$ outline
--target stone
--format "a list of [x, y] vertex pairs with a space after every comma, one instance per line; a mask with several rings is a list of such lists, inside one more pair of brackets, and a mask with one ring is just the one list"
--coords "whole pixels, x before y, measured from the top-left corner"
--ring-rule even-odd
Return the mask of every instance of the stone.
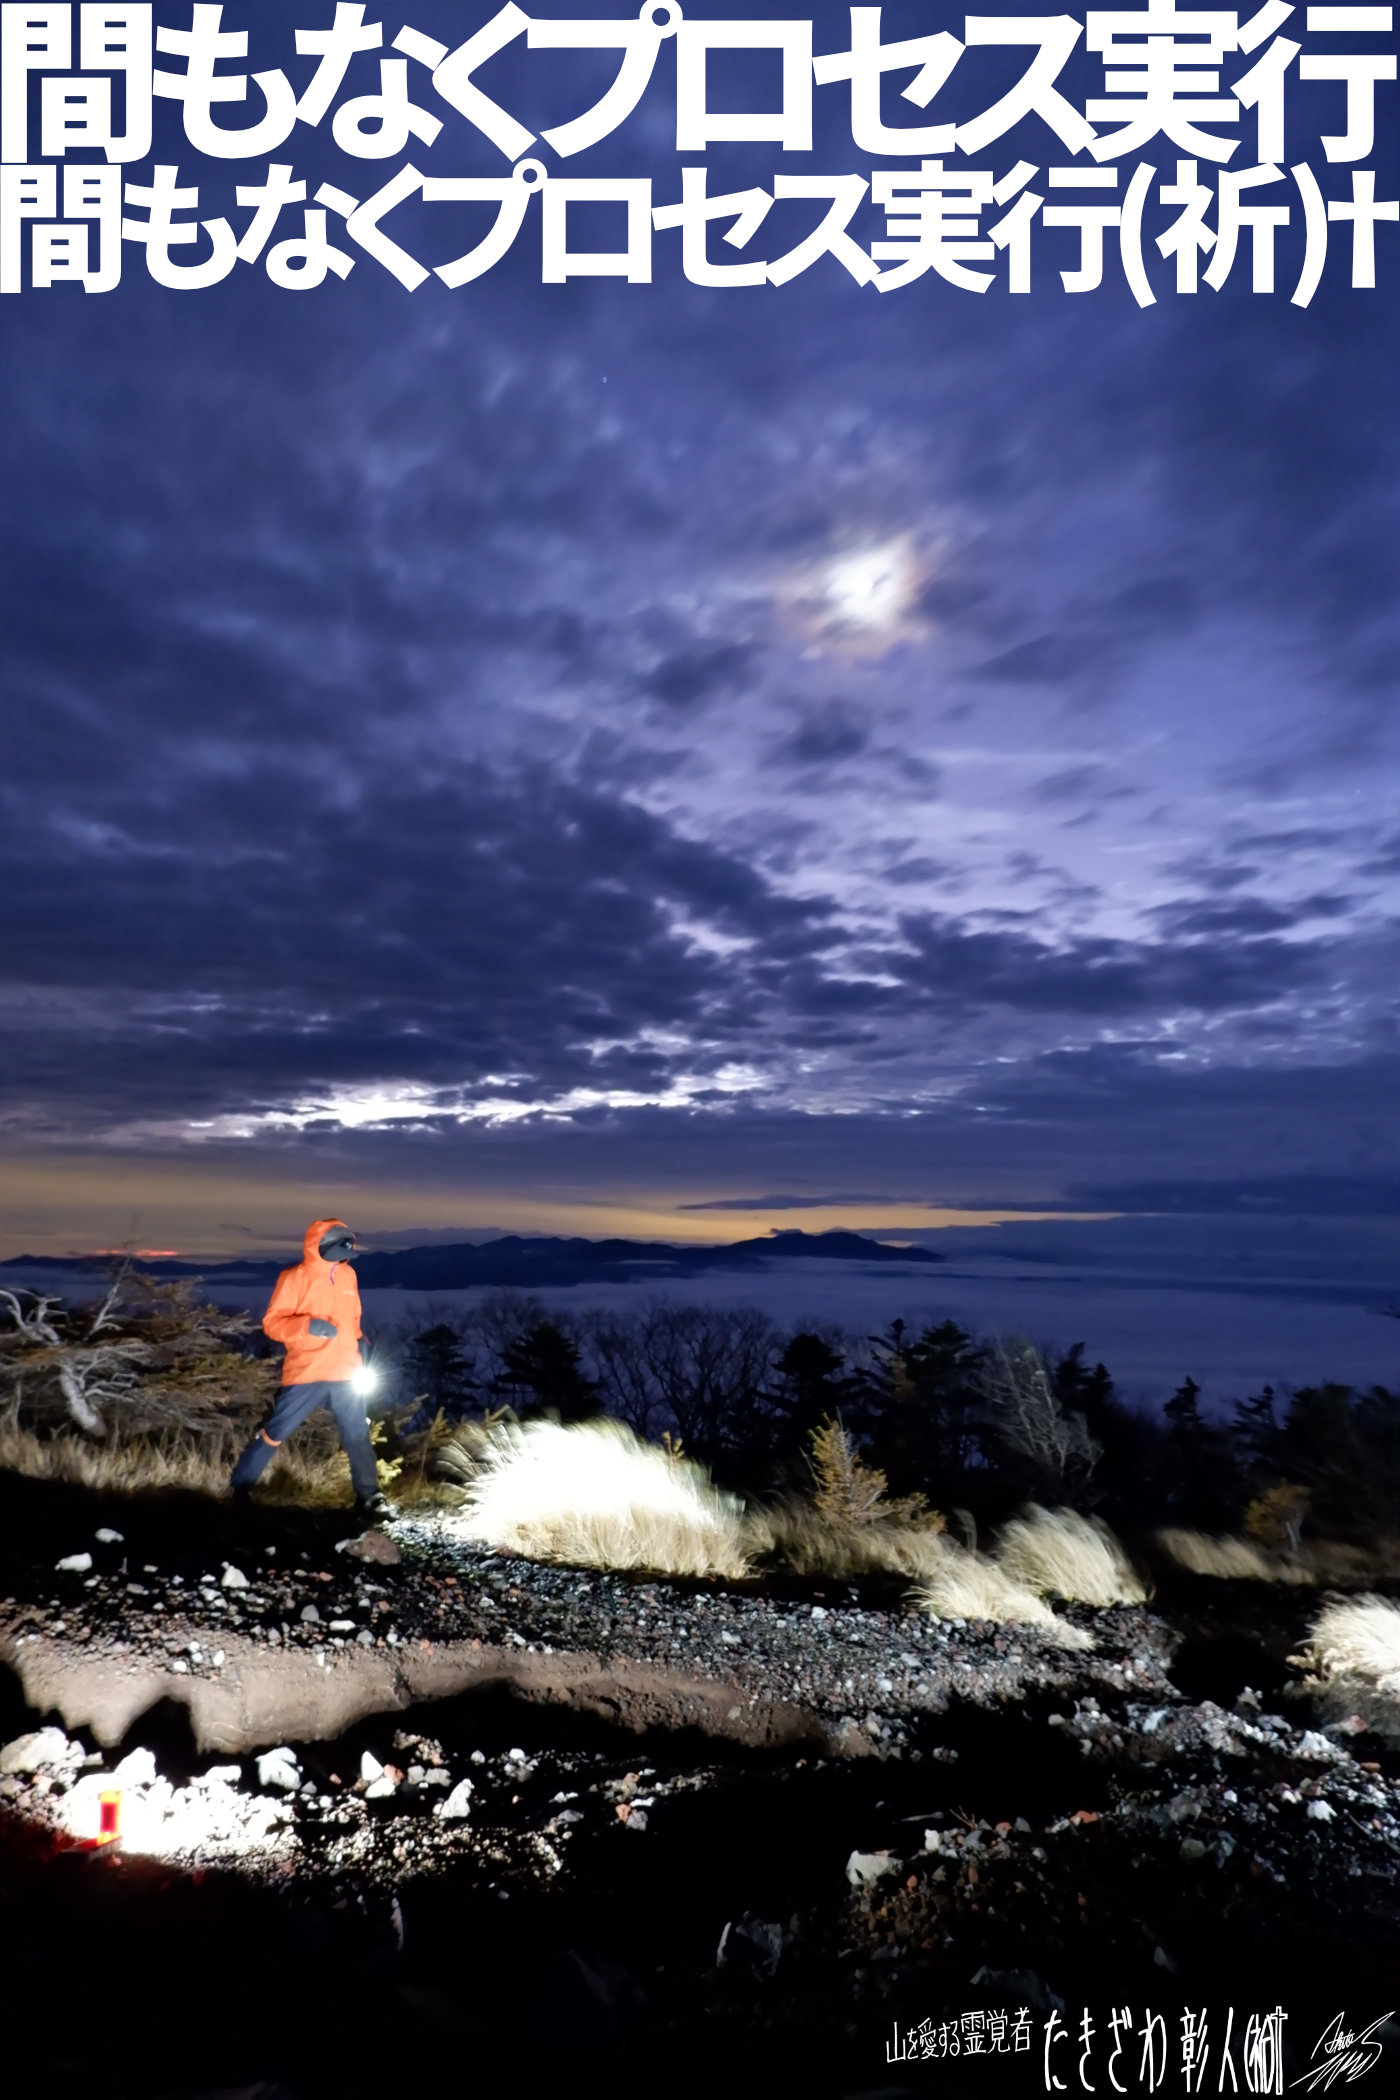
[[295, 1792], [301, 1783], [301, 1776], [294, 1753], [286, 1746], [280, 1746], [258, 1756], [256, 1760], [259, 1782], [264, 1788], [274, 1787], [287, 1792]]
[[302, 1607], [299, 1617], [302, 1623], [311, 1624], [319, 1624], [321, 1619], [320, 1611], [314, 1603], [309, 1603]]
[[56, 1571], [85, 1574], [91, 1571], [93, 1564], [91, 1553], [81, 1552], [60, 1559], [55, 1563]]
[[124, 1543], [124, 1535], [113, 1529], [104, 1527], [96, 1530], [94, 1536], [101, 1543], [107, 1544]]
[[881, 1879], [900, 1872], [900, 1862], [885, 1852], [865, 1853], [854, 1851], [849, 1856], [846, 1867], [846, 1877], [851, 1886], [859, 1888], [872, 1886]]
[[367, 1749], [362, 1755], [359, 1774], [361, 1781], [370, 1784], [379, 1780], [384, 1775], [384, 1766]]
[[436, 1817], [446, 1820], [466, 1819], [470, 1814], [470, 1807], [473, 1785], [469, 1778], [462, 1778], [444, 1800], [435, 1807], [434, 1813]]
[[226, 1590], [245, 1589], [250, 1586], [247, 1576], [233, 1564], [226, 1564], [220, 1586]]
[[150, 1786], [156, 1781], [157, 1772], [154, 1754], [147, 1749], [139, 1748], [129, 1753], [114, 1769], [113, 1778], [122, 1785], [127, 1787]]
[[1316, 1731], [1304, 1731], [1300, 1736], [1293, 1754], [1300, 1759], [1336, 1762], [1344, 1760], [1347, 1754], [1323, 1734]]
[[26, 1774], [67, 1764], [81, 1755], [58, 1727], [46, 1727], [15, 1739], [0, 1749], [0, 1774]]
[[387, 1566], [400, 1566], [403, 1557], [400, 1548], [388, 1534], [377, 1530], [371, 1530], [358, 1537], [337, 1542], [335, 1550], [364, 1562]]

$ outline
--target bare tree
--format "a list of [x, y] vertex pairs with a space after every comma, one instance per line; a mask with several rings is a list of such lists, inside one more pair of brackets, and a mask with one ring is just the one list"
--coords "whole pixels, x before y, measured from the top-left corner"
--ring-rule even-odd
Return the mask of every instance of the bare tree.
[[634, 1313], [598, 1312], [582, 1315], [574, 1328], [609, 1411], [652, 1440], [663, 1433], [676, 1435], [687, 1452], [710, 1462], [739, 1446], [749, 1434], [768, 1379], [777, 1332], [767, 1315], [756, 1309], [677, 1305], [665, 1300], [651, 1300]]
[[104, 1330], [116, 1324], [118, 1306], [126, 1291], [132, 1264], [129, 1254], [122, 1262], [112, 1279], [105, 1295], [93, 1317], [88, 1330], [87, 1338], [90, 1343]]
[[28, 1293], [22, 1294], [33, 1301], [26, 1311], [19, 1296], [6, 1289], [0, 1289], [0, 1299], [14, 1320], [18, 1335], [25, 1341], [54, 1347], [61, 1346], [61, 1337], [52, 1324], [52, 1318], [60, 1309], [63, 1302], [60, 1298]]
[[1033, 1345], [1021, 1337], [998, 1338], [988, 1352], [980, 1372], [981, 1383], [996, 1434], [1004, 1447], [1024, 1461], [1034, 1475], [1036, 1490], [1056, 1501], [1089, 1477], [1103, 1449], [1090, 1434], [1083, 1414], [1067, 1414], [1056, 1399], [1044, 1359]]

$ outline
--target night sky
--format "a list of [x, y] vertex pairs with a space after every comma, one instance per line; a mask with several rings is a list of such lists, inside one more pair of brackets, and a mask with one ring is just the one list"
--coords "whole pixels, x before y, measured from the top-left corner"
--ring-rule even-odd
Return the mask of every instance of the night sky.
[[[1397, 1099], [1397, 268], [1400, 228], [1377, 228], [1379, 290], [1350, 290], [1343, 228], [1312, 306], [1290, 304], [1301, 238], [1280, 234], [1280, 291], [1253, 296], [1243, 261], [1223, 289], [1133, 304], [1111, 245], [1100, 291], [1065, 295], [1047, 234], [1031, 296], [972, 295], [930, 276], [885, 297], [826, 258], [787, 286], [707, 291], [684, 282], [676, 233], [656, 234], [655, 281], [542, 284], [534, 221], [504, 263], [472, 286], [407, 291], [364, 256], [345, 283], [286, 294], [253, 266], [200, 293], [156, 287], [129, 243], [119, 290], [23, 292], [0, 311], [0, 711], [0, 1255], [127, 1242], [207, 1252], [274, 1243], [329, 1204], [373, 1234], [455, 1226], [726, 1237], [785, 1224], [931, 1225], [943, 1209], [1400, 1211]], [[639, 112], [569, 173], [652, 176], [659, 204], [680, 186], [666, 54]], [[837, 89], [821, 89], [815, 153], [712, 148], [711, 190], [764, 182], [777, 169], [868, 172]], [[537, 129], [617, 59], [512, 51], [480, 76]], [[300, 85], [289, 26], [329, 17], [324, 6], [225, 10]], [[348, 161], [304, 129], [280, 157], [364, 192], [394, 165]], [[503, 158], [436, 102], [450, 126], [423, 167], [500, 175]], [[222, 213], [256, 169], [201, 163], [174, 131], [164, 152]], [[996, 167], [1068, 157], [1033, 118], [983, 156]], [[1379, 88], [1378, 196], [1395, 196], [1395, 87]], [[456, 251], [427, 206], [394, 221], [430, 263]], [[421, 5], [406, 19], [456, 42], [487, 12]], [[945, 10], [886, 9], [886, 38], [961, 24]], [[753, 252], [791, 245], [813, 211], [782, 203]], [[844, 45], [846, 10], [819, 9], [817, 51]], [[1343, 195], [1304, 124], [1288, 145]], [[1316, 87], [1317, 123], [1338, 129], [1342, 89]]]

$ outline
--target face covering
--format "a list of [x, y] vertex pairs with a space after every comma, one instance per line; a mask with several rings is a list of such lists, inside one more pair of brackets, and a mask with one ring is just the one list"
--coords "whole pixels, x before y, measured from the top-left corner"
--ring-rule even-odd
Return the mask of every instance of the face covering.
[[322, 1259], [334, 1263], [354, 1260], [357, 1252], [354, 1236], [347, 1230], [336, 1228], [319, 1242], [318, 1252]]

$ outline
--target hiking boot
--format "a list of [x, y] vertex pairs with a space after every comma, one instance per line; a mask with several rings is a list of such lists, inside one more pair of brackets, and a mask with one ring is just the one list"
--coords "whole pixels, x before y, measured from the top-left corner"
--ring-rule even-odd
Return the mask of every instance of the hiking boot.
[[383, 1493], [379, 1492], [370, 1497], [359, 1499], [357, 1503], [357, 1510], [372, 1522], [381, 1523], [392, 1520], [396, 1514], [392, 1505]]

